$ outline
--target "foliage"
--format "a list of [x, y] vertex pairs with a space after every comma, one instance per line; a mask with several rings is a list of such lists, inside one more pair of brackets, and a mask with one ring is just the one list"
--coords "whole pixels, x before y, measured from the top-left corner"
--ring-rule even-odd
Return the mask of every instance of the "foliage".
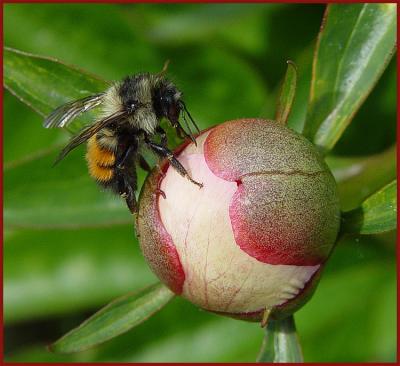
[[[395, 183], [378, 190], [395, 179], [395, 172], [396, 68], [392, 61], [369, 98], [368, 93], [382, 72], [391, 52], [389, 29], [395, 21], [386, 14], [381, 39], [366, 40], [373, 32], [356, 31], [353, 41], [383, 45], [363, 65], [364, 75], [374, 69], [368, 80], [362, 79], [362, 95], [346, 94], [352, 101], [350, 110], [340, 111], [339, 125], [316, 117], [315, 105], [324, 92], [315, 82], [317, 73], [330, 76], [331, 70], [320, 70], [331, 59], [323, 50], [323, 37], [338, 37], [329, 30], [329, 18], [319, 42], [321, 62], [314, 66], [314, 79], [311, 79], [312, 53], [324, 9], [321, 5], [229, 4], [91, 5], [87, 4], [6, 4], [4, 12], [5, 45], [29, 52], [52, 56], [111, 80], [143, 70], [155, 72], [170, 58], [169, 73], [185, 92], [187, 103], [201, 128], [239, 117], [272, 117], [287, 59], [296, 62], [298, 73], [296, 97], [288, 121], [290, 127], [303, 131], [326, 151], [335, 147], [326, 158], [339, 184], [342, 208], [349, 211], [346, 225], [353, 234], [378, 232], [373, 225], [377, 217], [385, 219], [385, 230], [394, 228]], [[42, 129], [42, 119], [6, 91], [4, 103], [4, 216], [5, 220], [4, 273], [4, 312], [7, 360], [31, 362], [62, 361], [193, 361], [253, 361], [261, 344], [262, 330], [257, 326], [200, 311], [178, 297], [159, 313], [124, 335], [89, 351], [70, 355], [51, 354], [44, 348], [113, 298], [155, 282], [139, 251], [130, 216], [120, 199], [100, 190], [88, 177], [81, 150], [74, 152], [56, 168], [51, 168], [52, 161], [68, 136], [64, 131]], [[320, 285], [311, 301], [295, 315], [306, 361], [394, 361], [396, 352], [396, 288], [394, 236], [392, 232], [377, 236], [344, 236], [329, 261]], [[42, 115], [61, 102], [101, 88], [105, 82], [59, 63], [6, 49], [4, 67], [6, 88]], [[373, 6], [358, 4], [351, 17], [339, 18], [344, 34], [361, 14], [374, 24], [382, 19]], [[340, 69], [344, 73], [346, 63], [356, 61], [358, 48], [353, 44], [343, 59]], [[284, 87], [281, 96], [283, 104], [291, 102], [290, 89]], [[358, 107], [358, 114], [338, 141], [341, 134]], [[101, 323], [110, 313], [106, 311], [94, 316]], [[307, 112], [309, 86], [313, 85], [310, 108]], [[284, 108], [278, 114], [284, 122], [289, 110]], [[339, 92], [329, 106], [344, 98]], [[360, 221], [359, 208], [361, 202], [364, 214]], [[351, 342], [342, 334], [352, 334]], [[331, 12], [339, 11], [339, 4]]]
[[88, 319], [77, 328], [73, 330], [49, 347], [53, 352], [68, 353], [77, 352], [88, 349], [115, 337], [131, 329], [144, 321], [166, 305], [175, 295], [161, 283], [157, 283], [142, 290], [136, 293], [126, 295], [115, 300]]
[[343, 216], [342, 232], [348, 234], [373, 234], [393, 230], [396, 228], [397, 220], [397, 181], [395, 180], [383, 188], [366, 199], [358, 208], [344, 213]]
[[396, 40], [396, 4], [360, 4], [347, 7], [339, 6], [331, 6], [327, 8], [321, 31], [318, 38], [313, 65], [313, 76], [311, 85], [309, 111], [304, 131], [305, 135], [325, 152], [330, 150], [338, 140], [352, 119], [356, 111], [365, 99], [390, 60], [395, 48]]
[[297, 79], [297, 72], [295, 64], [291, 61], [287, 61], [288, 66], [287, 70], [280, 93], [278, 101], [274, 120], [282, 124], [286, 124], [294, 101], [296, 89]]

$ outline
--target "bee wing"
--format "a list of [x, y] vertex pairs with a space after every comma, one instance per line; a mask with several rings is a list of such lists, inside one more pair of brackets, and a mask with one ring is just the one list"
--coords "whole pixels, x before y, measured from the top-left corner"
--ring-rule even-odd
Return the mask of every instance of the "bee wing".
[[45, 120], [43, 124], [45, 128], [58, 127], [63, 127], [67, 126], [70, 122], [80, 115], [80, 114], [92, 109], [102, 103], [104, 92], [99, 94], [93, 95], [77, 100], [72, 101], [60, 106], [53, 111]]
[[69, 152], [83, 143], [102, 129], [113, 123], [117, 122], [126, 116], [125, 112], [121, 111], [113, 114], [83, 129], [80, 133], [73, 137], [70, 141], [60, 153], [55, 162], [54, 165], [64, 158]]

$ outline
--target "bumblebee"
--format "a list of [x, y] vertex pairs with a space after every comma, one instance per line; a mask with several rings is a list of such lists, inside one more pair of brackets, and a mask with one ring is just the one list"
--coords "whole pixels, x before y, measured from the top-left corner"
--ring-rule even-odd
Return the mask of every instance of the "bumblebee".
[[[188, 111], [182, 98], [182, 94], [173, 83], [165, 78], [162, 72], [158, 74], [142, 73], [127, 77], [121, 82], [113, 83], [105, 92], [93, 95], [64, 104], [53, 111], [44, 121], [44, 127], [66, 127], [77, 117], [83, 113], [97, 107], [101, 108], [99, 119], [88, 125], [75, 135], [60, 153], [55, 163], [59, 162], [72, 150], [87, 141], [87, 151], [86, 156], [89, 173], [101, 186], [110, 189], [124, 198], [131, 213], [137, 213], [137, 204], [135, 194], [137, 187], [136, 163], [146, 171], [152, 170], [139, 150], [143, 145], [151, 150], [160, 158], [166, 158], [177, 172], [201, 188], [202, 184], [193, 180], [181, 163], [177, 160], [167, 145], [167, 135], [160, 125], [162, 118], [167, 118], [180, 138], [189, 138], [196, 143], [188, 121], [192, 123], [198, 133], [199, 129]], [[184, 130], [178, 120], [181, 114], [188, 130]], [[154, 141], [154, 137], [158, 137], [159, 142]]]

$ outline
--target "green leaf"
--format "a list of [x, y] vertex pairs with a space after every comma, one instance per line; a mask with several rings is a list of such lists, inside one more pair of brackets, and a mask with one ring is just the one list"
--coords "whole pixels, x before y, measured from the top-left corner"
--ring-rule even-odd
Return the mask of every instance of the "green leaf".
[[[49, 114], [53, 109], [66, 102], [103, 91], [107, 87], [108, 83], [95, 76], [71, 66], [65, 64], [56, 59], [34, 55], [10, 48], [5, 47], [3, 56], [4, 62], [4, 85], [9, 91], [43, 117]], [[85, 122], [94, 117], [89, 113], [85, 113], [85, 115], [78, 119], [71, 127], [71, 131], [76, 131], [82, 127], [82, 123], [77, 122]]]
[[342, 211], [348, 211], [357, 207], [369, 196], [385, 185], [389, 183], [396, 178], [396, 146], [393, 146], [388, 149], [378, 154], [366, 156], [346, 157], [329, 155], [326, 159], [326, 161], [338, 183], [338, 191], [340, 199], [340, 204]]
[[174, 294], [162, 284], [158, 283], [147, 288], [137, 293], [129, 294], [117, 299], [109, 304], [84, 322], [78, 327], [74, 329], [50, 346], [50, 350], [57, 353], [70, 353], [82, 351], [104, 342], [126, 332], [144, 321], [167, 304], [173, 298]]
[[[59, 148], [33, 160], [24, 162], [19, 165], [12, 166], [5, 170], [4, 179], [4, 222], [8, 228], [76, 228], [99, 226], [108, 226], [118, 224], [133, 223], [133, 218], [122, 199], [116, 195], [99, 187], [93, 179], [89, 176], [83, 155], [83, 149], [79, 148], [72, 152], [69, 157], [56, 166], [52, 167], [55, 158], [60, 148]], [[144, 178], [144, 174], [140, 173], [140, 184]], [[29, 179], [26, 178], [29, 171]]]
[[[194, 13], [214, 5], [160, 4], [101, 5], [53, 4], [4, 4], [4, 44], [36, 54], [51, 55], [112, 80], [143, 70], [157, 73], [166, 59], [171, 59], [170, 74], [183, 90], [189, 110], [202, 129], [229, 119], [263, 116], [270, 118], [274, 115], [278, 93], [277, 84], [284, 73], [284, 63], [287, 58], [295, 59], [299, 72], [295, 101], [287, 124], [301, 132], [305, 121], [311, 75], [312, 54], [305, 57], [306, 48], [313, 45], [325, 5], [267, 4], [265, 8], [274, 7], [267, 16], [256, 8], [253, 16], [243, 17], [241, 11], [228, 22], [220, 22], [220, 17], [205, 19], [201, 29], [185, 29], [198, 34], [181, 42], [183, 29], [178, 29], [175, 35], [158, 40], [150, 38], [155, 25], [174, 22], [191, 9]], [[6, 348], [4, 356], [8, 362], [99, 362], [253, 362], [261, 345], [263, 332], [256, 324], [221, 317], [201, 311], [182, 298], [175, 298], [162, 310], [135, 329], [88, 351], [70, 354], [55, 354], [47, 351], [44, 344], [76, 324], [82, 313], [96, 309], [121, 295], [155, 282], [140, 253], [134, 238], [132, 225], [114, 226], [107, 228], [60, 230], [26, 230], [5, 228], [9, 243], [5, 242], [8, 290], [3, 299], [7, 303]], [[299, 330], [304, 356], [307, 362], [396, 362], [396, 289], [395, 232], [347, 238], [344, 245], [337, 246], [327, 265], [324, 277], [312, 300], [296, 314], [296, 325]], [[11, 197], [20, 199], [20, 206], [35, 193], [35, 202], [45, 204], [32, 208], [32, 220], [40, 213], [44, 224], [56, 219], [46, 194], [62, 199], [68, 192], [70, 173], [75, 179], [75, 171], [87, 175], [82, 150], [76, 152], [54, 170], [60, 170], [60, 180], [66, 188], [49, 192], [45, 179], [49, 173], [49, 164], [21, 165], [22, 160], [32, 159], [36, 152], [65, 142], [67, 134], [59, 129], [45, 130], [41, 127], [41, 118], [30, 110], [21, 115], [21, 104], [7, 92], [8, 99], [14, 99], [4, 120], [9, 133], [3, 139], [10, 164], [7, 174], [18, 164], [20, 171], [8, 188], [39, 174], [43, 176], [43, 188], [32, 192], [28, 183]], [[346, 133], [347, 140], [338, 152], [338, 157], [380, 152], [392, 143], [387, 126], [395, 108], [395, 67], [391, 73], [379, 81], [381, 88], [375, 88], [364, 105], [363, 117], [359, 112]], [[372, 193], [393, 179], [371, 185], [374, 174], [372, 166], [365, 181], [357, 172], [361, 161], [339, 171], [343, 179], [339, 188], [352, 187], [341, 196], [353, 201], [345, 210], [351, 210], [364, 200], [366, 189]], [[90, 199], [97, 211], [112, 216], [104, 224], [114, 222], [115, 210], [106, 205], [97, 209], [101, 195], [107, 194], [99, 190], [99, 195]], [[97, 220], [99, 216], [91, 213], [76, 215], [75, 224], [85, 226], [91, 217]], [[80, 187], [73, 188], [83, 204], [87, 198], [85, 190]], [[353, 135], [365, 136], [363, 120], [373, 138], [354, 140]], [[38, 317], [51, 326], [48, 332], [37, 326]], [[124, 204], [117, 198], [121, 214], [126, 213], [126, 221], [131, 220]], [[374, 175], [385, 175], [377, 162]], [[98, 190], [97, 186], [89, 180], [85, 183]], [[73, 212], [63, 224], [75, 218]], [[342, 335], [351, 333], [351, 342]], [[211, 20], [214, 31], [207, 32]], [[31, 225], [26, 215], [23, 225]], [[228, 60], [222, 66], [220, 59]]]
[[281, 320], [269, 320], [267, 326], [266, 332], [260, 352], [257, 359], [257, 362], [266, 363], [286, 363], [303, 362], [303, 357], [297, 334], [293, 315]]
[[290, 59], [287, 63], [288, 65], [287, 70], [280, 93], [275, 118], [276, 121], [284, 125], [286, 124], [292, 107], [295, 95], [296, 90], [297, 78], [297, 70], [296, 66]]
[[342, 232], [346, 234], [376, 234], [396, 229], [397, 217], [397, 181], [394, 180], [377, 192], [372, 195], [363, 202], [359, 208], [343, 213], [343, 217]]
[[112, 226], [105, 228], [84, 228], [69, 230], [52, 229], [48, 230], [26, 230], [18, 229], [6, 230], [4, 236], [4, 290], [3, 318], [6, 326], [24, 322], [60, 317], [68, 314], [89, 311], [100, 307], [121, 295], [146, 286], [155, 282], [157, 278], [149, 269], [144, 260], [134, 233], [133, 224], [128, 225]]
[[[396, 362], [396, 332], [397, 315], [396, 296], [393, 296], [396, 291], [396, 268], [395, 237], [388, 245], [391, 250], [387, 253], [380, 236], [363, 236], [358, 240], [348, 237], [343, 245], [338, 245], [333, 252], [327, 263], [322, 280], [311, 301], [296, 314], [296, 325], [301, 331], [304, 358], [308, 362], [349, 363], [358, 363], [370, 360], [380, 360], [380, 362]], [[385, 346], [388, 351], [384, 354], [377, 351], [384, 340], [388, 340]], [[351, 339], [342, 335], [351, 335]], [[381, 325], [378, 329], [375, 324]], [[388, 304], [382, 308], [384, 303]]]
[[[395, 236], [388, 245], [391, 251], [385, 250], [382, 240], [385, 235], [361, 237], [359, 243], [348, 237], [345, 244], [337, 247], [327, 264], [322, 282], [310, 302], [296, 314], [296, 326], [301, 332], [301, 340], [305, 361], [319, 363], [323, 360], [330, 362], [365, 362], [372, 359], [384, 362], [396, 362], [396, 295]], [[263, 332], [256, 324], [219, 316], [201, 311], [181, 297], [176, 297], [166, 307], [133, 331], [120, 336], [87, 352], [60, 355], [47, 352], [42, 342], [36, 342], [31, 346], [25, 343], [14, 352], [5, 354], [7, 362], [121, 362], [125, 363], [140, 362], [225, 362], [252, 362], [261, 345]], [[351, 344], [343, 334], [343, 330], [353, 336]]]
[[306, 119], [310, 88], [312, 69], [312, 65], [314, 45], [309, 45], [300, 55], [296, 57], [296, 64], [297, 70], [302, 70], [297, 75], [295, 96], [289, 116], [287, 126], [292, 129], [301, 134], [303, 130]]
[[304, 134], [324, 152], [331, 150], [338, 140], [370, 92], [388, 64], [395, 49], [396, 39], [396, 4], [330, 4], [327, 8], [321, 31], [318, 38], [314, 61], [308, 114]]

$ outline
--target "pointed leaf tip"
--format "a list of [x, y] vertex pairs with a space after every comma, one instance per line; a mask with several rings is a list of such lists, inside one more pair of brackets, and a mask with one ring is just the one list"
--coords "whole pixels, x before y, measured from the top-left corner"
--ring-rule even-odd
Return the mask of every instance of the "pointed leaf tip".
[[275, 119], [278, 123], [285, 125], [287, 122], [294, 100], [296, 90], [297, 80], [297, 68], [294, 62], [288, 59], [287, 64], [287, 69], [283, 83], [281, 88], [280, 95], [278, 101]]
[[395, 180], [390, 183], [369, 197], [356, 209], [343, 213], [342, 218], [342, 234], [375, 234], [393, 230], [396, 229], [397, 223], [397, 181]]
[[96, 313], [76, 328], [71, 331], [54, 343], [48, 346], [49, 350], [56, 353], [72, 353], [86, 350], [128, 331], [143, 322], [167, 304], [175, 295], [161, 283], [158, 283], [133, 294], [129, 294], [115, 300]]
[[373, 88], [388, 64], [394, 52], [396, 43], [396, 4], [362, 4], [328, 4], [318, 39], [313, 64], [313, 73], [311, 83], [310, 98], [305, 126], [303, 131], [304, 135], [325, 153], [329, 152], [334, 146], [349, 124], [354, 116]]

